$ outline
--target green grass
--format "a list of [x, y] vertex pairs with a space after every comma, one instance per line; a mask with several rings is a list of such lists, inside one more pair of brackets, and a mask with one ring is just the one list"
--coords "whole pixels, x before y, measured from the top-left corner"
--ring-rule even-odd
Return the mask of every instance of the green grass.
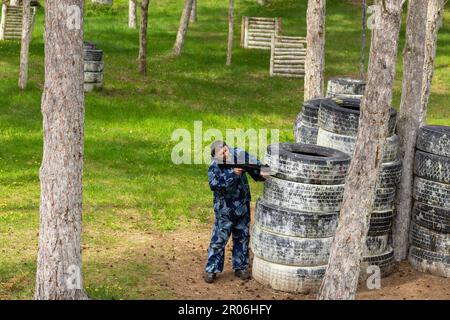
[[[150, 2], [148, 75], [143, 77], [137, 73], [138, 32], [127, 28], [127, 0], [116, 1], [112, 8], [100, 9], [87, 5], [85, 21], [85, 39], [92, 41], [104, 50], [105, 70], [105, 86], [104, 91], [86, 94], [86, 131], [84, 185], [84, 245], [88, 247], [84, 252], [86, 287], [92, 298], [105, 299], [171, 297], [163, 288], [139, 285], [156, 271], [150, 259], [142, 259], [142, 238], [153, 231], [166, 231], [184, 227], [186, 221], [207, 222], [212, 219], [211, 196], [206, 179], [206, 165], [174, 165], [171, 161], [171, 151], [176, 142], [171, 141], [171, 134], [177, 127], [192, 130], [194, 121], [203, 120], [203, 129], [250, 128], [280, 129], [282, 141], [293, 141], [292, 126], [303, 99], [303, 80], [268, 77], [269, 53], [256, 50], [244, 50], [239, 47], [240, 16], [283, 16], [283, 32], [288, 35], [305, 35], [306, 1], [286, 0], [273, 0], [269, 6], [262, 8], [253, 0], [238, 1], [233, 65], [229, 68], [225, 67], [227, 27], [227, 1], [202, 0], [198, 9], [199, 21], [190, 27], [184, 53], [178, 60], [170, 56], [182, 7], [183, 0], [155, 0]], [[20, 92], [17, 86], [20, 44], [16, 42], [0, 42], [0, 254], [0, 298], [30, 299], [33, 293], [39, 210], [39, 187], [38, 172], [42, 154], [42, 123], [40, 105], [44, 76], [43, 11], [42, 7], [38, 13], [30, 51], [30, 78], [28, 90]], [[357, 77], [359, 72], [360, 8], [345, 1], [329, 1], [327, 8], [326, 78], [342, 75]], [[449, 93], [450, 89], [450, 28], [447, 24], [450, 15], [447, 11], [443, 27], [440, 32], [434, 81], [428, 116], [428, 123], [450, 125]], [[401, 58], [399, 54], [394, 106], [399, 106], [401, 86]], [[261, 185], [252, 184], [254, 197], [261, 193]], [[403, 27], [400, 53], [405, 41]]]

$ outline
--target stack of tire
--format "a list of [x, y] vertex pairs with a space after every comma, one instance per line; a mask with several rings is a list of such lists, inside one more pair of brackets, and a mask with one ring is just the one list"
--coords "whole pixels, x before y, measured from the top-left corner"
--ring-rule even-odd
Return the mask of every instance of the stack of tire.
[[95, 90], [101, 90], [103, 86], [103, 78], [104, 62], [102, 61], [103, 57], [103, 51], [97, 48], [95, 44], [89, 42], [85, 42], [84, 45], [84, 91], [89, 92]]
[[266, 163], [271, 167], [272, 175], [265, 183], [263, 196], [256, 203], [255, 222], [252, 228], [251, 247], [254, 254], [253, 267], [253, 276], [255, 280], [276, 290], [288, 292], [307, 293], [317, 291], [324, 276], [343, 198], [344, 183], [350, 163], [350, 156], [337, 150], [313, 145], [284, 143], [269, 146], [266, 155]]
[[301, 111], [298, 115], [296, 120], [294, 124], [294, 135], [296, 143], [311, 144], [317, 144], [318, 126], [318, 115], [320, 104], [323, 99], [315, 99], [304, 102]]
[[333, 78], [328, 81], [327, 88], [327, 97], [353, 98], [361, 99], [364, 93], [365, 89], [365, 82], [357, 79], [345, 78]]
[[415, 171], [414, 196], [415, 202], [413, 207], [409, 259], [410, 263], [419, 271], [450, 278], [450, 127], [438, 126], [423, 126], [419, 130], [415, 160]]
[[[376, 265], [380, 266], [382, 277], [391, 273], [393, 264], [393, 250], [391, 246], [392, 223], [394, 218], [394, 200], [397, 188], [401, 175], [402, 164], [398, 158], [399, 144], [398, 136], [394, 134], [396, 124], [397, 114], [395, 110], [391, 108], [391, 115], [389, 123], [389, 136], [384, 147], [382, 163], [372, 212], [369, 233], [367, 237], [367, 246], [364, 256], [364, 261], [371, 265]], [[317, 145], [334, 148], [353, 156], [358, 132], [361, 100], [352, 98], [330, 98], [322, 101], [319, 108], [318, 123], [319, 127]]]

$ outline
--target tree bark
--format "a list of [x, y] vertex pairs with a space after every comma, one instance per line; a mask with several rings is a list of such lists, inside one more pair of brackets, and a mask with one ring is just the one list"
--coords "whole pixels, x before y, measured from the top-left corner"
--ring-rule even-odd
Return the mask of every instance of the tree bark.
[[176, 41], [174, 45], [173, 52], [175, 56], [177, 56], [181, 55], [184, 45], [187, 32], [189, 24], [190, 14], [192, 10], [192, 8], [193, 0], [185, 0], [185, 4], [184, 7], [180, 21], [179, 29], [178, 29]]
[[139, 71], [142, 75], [146, 75], [147, 71], [147, 40], [148, 20], [148, 16], [149, 0], [142, 0], [141, 4], [141, 8], [140, 31], [140, 43], [138, 60], [139, 66]]
[[406, 43], [404, 51], [403, 84], [399, 118], [397, 125], [397, 131], [400, 141], [400, 159], [402, 159], [402, 174], [396, 198], [396, 203], [397, 213], [394, 224], [393, 233], [394, 256], [397, 261], [401, 261], [407, 258], [408, 244], [410, 221], [412, 205], [413, 173], [416, 141], [419, 127], [422, 121], [422, 115], [426, 113], [421, 102], [424, 70], [425, 46], [427, 14], [427, 2], [422, 0], [409, 0], [406, 36]]
[[421, 102], [424, 113], [422, 115], [421, 124], [425, 123], [426, 117], [426, 111], [428, 105], [434, 71], [434, 66], [436, 54], [438, 32], [442, 22], [446, 0], [429, 0], [427, 18], [425, 48], [424, 76]]
[[28, 76], [28, 66], [29, 46], [31, 39], [32, 21], [30, 4], [30, 0], [24, 0], [23, 3], [22, 31], [21, 45], [20, 60], [20, 67], [19, 82], [18, 84], [20, 89], [22, 90], [26, 89]]
[[305, 65], [304, 96], [305, 101], [312, 99], [319, 98], [323, 96], [324, 79], [323, 75], [324, 71], [325, 29], [326, 5], [326, 0], [308, 0], [307, 19], [307, 43]]
[[229, 66], [231, 65], [232, 57], [233, 44], [234, 30], [234, 0], [229, 0], [229, 24], [228, 39], [227, 54], [227, 58], [226, 65]]
[[84, 144], [84, 102], [83, 79], [83, 0], [47, 0], [45, 8], [45, 79], [42, 106], [44, 141], [43, 158], [39, 174], [41, 189], [39, 245], [37, 264], [35, 299], [87, 299], [83, 286], [81, 268], [82, 194], [82, 179]]
[[366, 92], [362, 100], [361, 111], [356, 147], [346, 182], [343, 202], [336, 234], [331, 248], [329, 263], [319, 294], [318, 299], [354, 299], [356, 294], [365, 239], [368, 231], [370, 215], [374, 200], [376, 184], [381, 163], [383, 146], [388, 132], [388, 123], [392, 98], [392, 91], [395, 75], [395, 67], [401, 18], [401, 0], [376, 0], [381, 15], [374, 30], [371, 47], [368, 72]]
[[366, 0], [362, 0], [362, 12], [363, 10], [362, 17], [362, 27], [361, 48], [361, 54], [360, 73], [360, 77], [361, 81], [364, 81], [365, 77], [365, 52], [366, 42], [367, 22], [367, 7]]
[[190, 16], [190, 23], [194, 23], [197, 22], [197, 10], [198, 12], [197, 5], [197, 0], [193, 0], [192, 8]]
[[129, 19], [128, 24], [129, 28], [135, 29], [137, 26], [137, 7], [136, 0], [129, 0]]

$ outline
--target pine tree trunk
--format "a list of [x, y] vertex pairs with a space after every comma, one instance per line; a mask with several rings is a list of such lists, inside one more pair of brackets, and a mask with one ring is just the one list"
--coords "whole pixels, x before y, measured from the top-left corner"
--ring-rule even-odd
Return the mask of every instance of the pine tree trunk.
[[193, 0], [185, 0], [185, 3], [181, 18], [176, 40], [173, 50], [174, 55], [177, 56], [181, 55], [181, 53], [183, 49], [188, 28], [189, 24], [190, 14], [192, 10], [192, 8]]
[[421, 102], [424, 66], [427, 11], [428, 4], [422, 0], [409, 0], [406, 36], [406, 43], [404, 51], [403, 84], [399, 118], [397, 126], [397, 133], [400, 139], [400, 159], [402, 159], [402, 175], [398, 190], [396, 201], [397, 214], [395, 220], [393, 232], [394, 255], [397, 261], [405, 260], [407, 255], [410, 221], [412, 205], [413, 174], [414, 164], [415, 148], [418, 130], [422, 120], [422, 114], [426, 113]]
[[142, 0], [141, 7], [140, 30], [140, 44], [138, 60], [139, 66], [139, 72], [144, 76], [147, 72], [147, 40], [148, 20], [148, 16], [149, 0]]
[[190, 23], [194, 23], [197, 22], [197, 0], [193, 0], [192, 8], [190, 16]]
[[362, 0], [362, 12], [363, 10], [362, 19], [362, 27], [361, 48], [361, 52], [360, 73], [360, 77], [361, 81], [364, 81], [365, 77], [365, 52], [366, 42], [367, 22], [367, 7], [366, 0]]
[[136, 0], [129, 0], [129, 19], [128, 24], [129, 28], [133, 28], [133, 29], [137, 27], [137, 7]]
[[[428, 7], [427, 22], [426, 29], [425, 50], [424, 75], [422, 94], [422, 106], [421, 110], [426, 111], [428, 105], [434, 71], [434, 66], [436, 54], [438, 32], [442, 22], [446, 0], [429, 0]], [[425, 123], [426, 117], [425, 111], [422, 115], [421, 123]]]
[[[83, 288], [81, 268], [82, 194], [82, 179], [84, 144], [84, 101], [83, 78], [83, 0], [47, 0], [45, 8], [45, 80], [42, 104], [44, 142], [43, 159], [39, 174], [41, 187], [39, 246], [37, 264], [35, 299], [87, 299]], [[69, 24], [73, 20], [78, 22]]]
[[23, 7], [22, 30], [21, 48], [20, 57], [20, 64], [19, 85], [18, 83], [20, 89], [24, 90], [27, 87], [28, 71], [29, 45], [31, 40], [32, 21], [30, 4], [30, 0], [23, 0]]
[[383, 146], [388, 132], [388, 123], [392, 98], [392, 91], [395, 75], [395, 67], [401, 18], [401, 0], [377, 0], [376, 4], [381, 7], [381, 16], [374, 30], [370, 54], [366, 91], [362, 101], [360, 122], [356, 146], [345, 187], [344, 197], [337, 230], [331, 249], [329, 263], [319, 294], [319, 299], [354, 299], [356, 295], [364, 244], [369, 225], [369, 218], [374, 200], [376, 184], [381, 163]]
[[231, 65], [232, 57], [233, 44], [234, 30], [234, 0], [229, 0], [229, 24], [228, 39], [227, 54], [227, 58], [226, 65], [229, 66]]
[[308, 0], [307, 19], [307, 43], [305, 63], [304, 97], [305, 101], [323, 96], [324, 78], [323, 74], [324, 70], [325, 30], [326, 4], [326, 0]]

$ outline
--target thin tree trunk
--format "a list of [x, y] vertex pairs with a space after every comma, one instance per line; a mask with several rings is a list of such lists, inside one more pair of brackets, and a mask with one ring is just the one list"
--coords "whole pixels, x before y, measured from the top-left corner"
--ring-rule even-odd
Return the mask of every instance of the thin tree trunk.
[[429, 0], [428, 8], [426, 32], [425, 49], [424, 75], [421, 103], [423, 112], [421, 121], [422, 125], [426, 120], [426, 112], [429, 100], [429, 99], [434, 71], [434, 66], [436, 54], [438, 32], [442, 22], [444, 12], [444, 8], [446, 1], [442, 0]]
[[411, 211], [412, 206], [413, 173], [414, 165], [415, 147], [419, 127], [421, 123], [423, 114], [426, 114], [426, 110], [421, 110], [423, 106], [421, 102], [424, 70], [425, 46], [427, 15], [428, 2], [421, 0], [409, 0], [406, 36], [406, 43], [404, 51], [403, 84], [399, 118], [397, 126], [397, 133], [400, 139], [400, 157], [403, 165], [401, 178], [396, 199], [397, 214], [395, 220], [393, 234], [394, 255], [396, 260], [399, 261], [406, 259], [408, 248], [408, 243]]
[[190, 23], [194, 23], [197, 22], [197, 10], [198, 12], [197, 5], [197, 0], [193, 0], [193, 1], [190, 17]]
[[370, 215], [374, 200], [376, 184], [381, 163], [383, 146], [388, 132], [388, 123], [392, 98], [392, 91], [395, 75], [395, 67], [401, 18], [401, 0], [377, 0], [376, 4], [380, 7], [381, 16], [374, 30], [371, 48], [366, 91], [362, 101], [360, 125], [355, 151], [346, 182], [344, 197], [337, 230], [331, 249], [329, 263], [319, 294], [318, 299], [354, 299], [356, 294], [365, 239], [368, 231]]
[[367, 22], [367, 7], [366, 0], [362, 0], [362, 12], [363, 10], [362, 19], [362, 27], [361, 48], [361, 56], [360, 73], [360, 77], [361, 81], [364, 81], [365, 77], [365, 52], [366, 42]]
[[227, 58], [226, 65], [229, 66], [231, 65], [232, 57], [233, 44], [234, 30], [234, 0], [229, 0], [229, 26], [228, 37]]
[[39, 245], [37, 264], [35, 299], [87, 299], [83, 287], [81, 268], [82, 264], [81, 253], [82, 211], [82, 181], [84, 142], [84, 102], [83, 79], [83, 0], [47, 0], [45, 8], [45, 82], [42, 100], [42, 106], [44, 141], [43, 158], [39, 174], [41, 189]]
[[139, 72], [144, 76], [147, 72], [147, 40], [148, 20], [148, 16], [149, 0], [142, 0], [141, 7], [140, 31], [140, 44], [138, 60], [139, 66]]
[[176, 41], [174, 45], [173, 52], [175, 56], [180, 56], [184, 46], [186, 35], [188, 29], [190, 16], [192, 9], [193, 0], [185, 0], [185, 3], [180, 22], [179, 28], [177, 34]]
[[19, 84], [19, 88], [23, 90], [26, 88], [28, 76], [28, 66], [29, 46], [31, 39], [32, 21], [30, 4], [30, 0], [23, 0], [23, 7], [22, 30], [21, 48], [20, 59], [20, 67]]
[[326, 0], [308, 0], [307, 19], [307, 43], [305, 63], [304, 97], [305, 101], [323, 96], [324, 78], [323, 74], [324, 70], [325, 30], [326, 4]]
[[129, 0], [129, 19], [128, 24], [129, 28], [133, 28], [133, 29], [137, 27], [137, 7], [136, 0]]

